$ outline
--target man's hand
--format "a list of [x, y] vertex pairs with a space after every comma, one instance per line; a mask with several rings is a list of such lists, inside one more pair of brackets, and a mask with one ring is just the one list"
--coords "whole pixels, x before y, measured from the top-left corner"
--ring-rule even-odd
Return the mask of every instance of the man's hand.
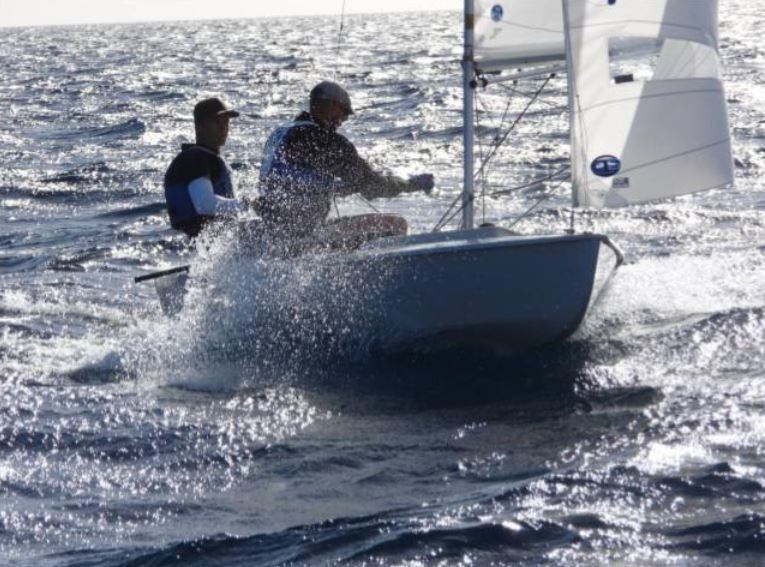
[[427, 173], [413, 176], [409, 178], [409, 184], [416, 190], [420, 190], [425, 192], [430, 193], [434, 187], [434, 175]]

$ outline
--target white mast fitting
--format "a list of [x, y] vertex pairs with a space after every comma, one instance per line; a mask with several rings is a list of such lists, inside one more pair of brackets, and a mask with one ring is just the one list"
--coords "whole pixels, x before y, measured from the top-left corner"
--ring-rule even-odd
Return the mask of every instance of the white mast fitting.
[[463, 116], [464, 174], [462, 200], [463, 204], [463, 214], [462, 229], [472, 229], [474, 225], [474, 214], [473, 210], [474, 192], [474, 94], [473, 90], [474, 68], [473, 46], [475, 17], [474, 12], [474, 0], [465, 0], [464, 27], [463, 87]]

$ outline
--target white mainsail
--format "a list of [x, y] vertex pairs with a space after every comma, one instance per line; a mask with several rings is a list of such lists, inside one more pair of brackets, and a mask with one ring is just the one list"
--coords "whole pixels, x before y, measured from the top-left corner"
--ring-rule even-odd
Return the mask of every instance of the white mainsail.
[[531, 65], [553, 61], [564, 61], [565, 55], [563, 21], [561, 0], [475, 0], [475, 67], [481, 71], [488, 72]]
[[[717, 49], [717, 0], [564, 0], [564, 20], [569, 46], [569, 84], [572, 110], [572, 164], [575, 204], [594, 207], [626, 205], [727, 186], [733, 182], [731, 146], [726, 104]], [[630, 46], [641, 55], [629, 59]]]

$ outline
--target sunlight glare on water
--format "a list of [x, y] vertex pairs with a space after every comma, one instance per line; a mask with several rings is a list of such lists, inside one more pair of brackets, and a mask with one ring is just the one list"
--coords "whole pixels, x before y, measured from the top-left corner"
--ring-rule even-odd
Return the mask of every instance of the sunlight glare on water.
[[[315, 82], [334, 76], [350, 90], [358, 114], [342, 130], [374, 165], [405, 176], [430, 170], [438, 181], [432, 196], [410, 194], [374, 203], [377, 208], [406, 216], [413, 232], [429, 232], [457, 196], [461, 180], [460, 17], [457, 13], [350, 16], [339, 54], [336, 17], [0, 30], [0, 378], [0, 560], [22, 565], [115, 565], [198, 561], [207, 564], [503, 564], [756, 565], [765, 552], [765, 96], [761, 5], [753, 0], [721, 2], [721, 43], [735, 152], [736, 187], [628, 209], [577, 212], [578, 229], [608, 233], [628, 258], [581, 332], [565, 344], [516, 361], [450, 360], [423, 369], [381, 360], [363, 365], [375, 337], [358, 337], [369, 314], [346, 308], [367, 291], [355, 272], [307, 260], [292, 272], [240, 260], [226, 237], [209, 239], [195, 251], [168, 228], [160, 181], [167, 164], [192, 133], [191, 107], [202, 96], [219, 95], [241, 111], [225, 150], [244, 195], [254, 195], [264, 140], [273, 127], [296, 116]], [[478, 218], [508, 227], [551, 186], [533, 182], [568, 163], [565, 81], [559, 76], [501, 149], [484, 181], [488, 191], [529, 184], [525, 190], [477, 201]], [[173, 320], [162, 317], [152, 285], [133, 285], [134, 275], [191, 263], [193, 279], [186, 308]], [[559, 233], [568, 226], [570, 184], [566, 183], [517, 229], [526, 234]], [[485, 151], [507, 106], [507, 90], [481, 90], [480, 139]], [[338, 201], [341, 215], [370, 212], [362, 200], [352, 196]], [[318, 273], [337, 268], [333, 285], [316, 293]], [[509, 113], [521, 112], [527, 98], [513, 97]]]

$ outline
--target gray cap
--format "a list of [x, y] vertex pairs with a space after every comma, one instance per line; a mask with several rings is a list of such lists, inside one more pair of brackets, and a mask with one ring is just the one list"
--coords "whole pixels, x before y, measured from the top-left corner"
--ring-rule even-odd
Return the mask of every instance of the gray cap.
[[310, 97], [310, 103], [312, 106], [316, 103], [322, 101], [338, 102], [346, 111], [349, 115], [354, 114], [351, 103], [350, 96], [344, 88], [338, 84], [330, 81], [323, 81], [318, 84], [311, 90]]

